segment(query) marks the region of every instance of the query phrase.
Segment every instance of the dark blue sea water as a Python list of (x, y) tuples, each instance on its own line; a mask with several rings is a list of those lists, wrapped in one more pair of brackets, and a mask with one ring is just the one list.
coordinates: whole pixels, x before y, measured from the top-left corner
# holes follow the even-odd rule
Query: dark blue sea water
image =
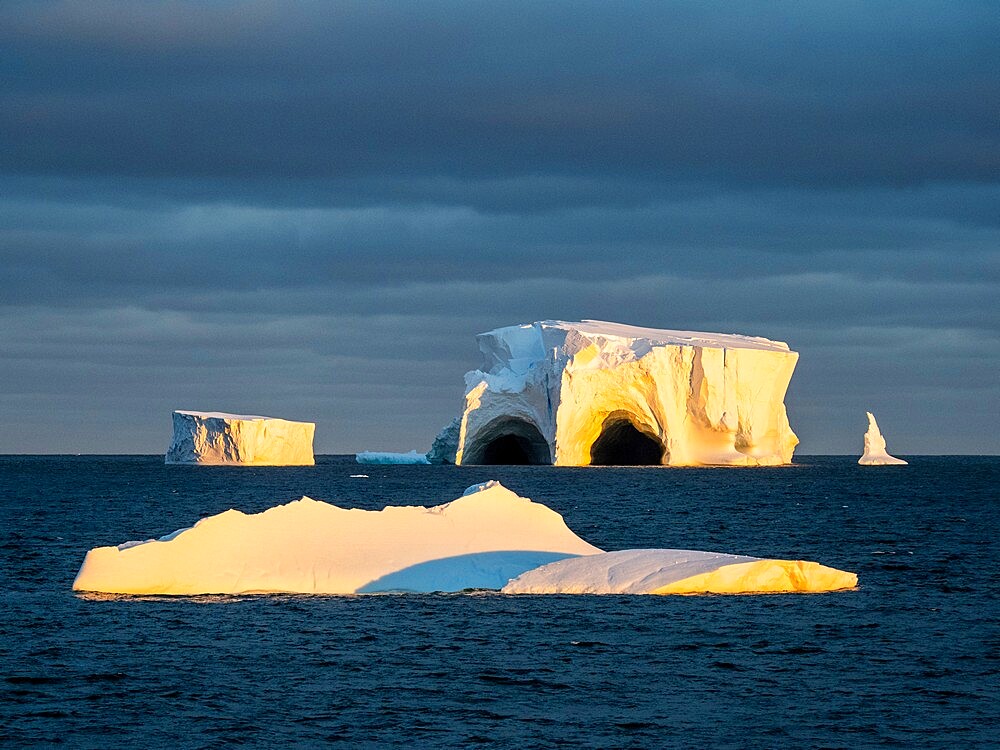
[[(914, 457), (909, 467), (859, 468), (850, 457), (798, 458), (798, 466), (769, 469), (710, 469), (358, 466), (345, 457), (321, 457), (313, 468), (164, 467), (161, 457), (34, 457), (0, 456), (0, 691), (0, 744), (6, 747), (60, 745), (73, 747), (374, 746), (417, 747), (831, 747), (996, 747), (1000, 738), (1000, 458)], [(562, 513), (573, 530), (601, 548), (676, 547), (814, 560), (860, 574), (858, 591), (818, 595), (657, 597), (591, 596), (507, 597), (493, 594), (314, 597), (93, 598), (73, 594), (71, 583), (88, 548), (160, 535), (231, 507), (253, 512), (305, 495), (373, 510), (387, 504), (435, 504), (453, 499), (468, 486), (491, 478)]]

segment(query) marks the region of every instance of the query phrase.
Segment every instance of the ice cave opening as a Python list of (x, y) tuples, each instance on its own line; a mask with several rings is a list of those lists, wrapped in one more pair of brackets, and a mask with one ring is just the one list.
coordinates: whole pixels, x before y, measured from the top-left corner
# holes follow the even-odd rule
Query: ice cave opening
[(662, 465), (666, 448), (658, 438), (637, 428), (630, 418), (623, 415), (612, 415), (605, 421), (600, 435), (591, 447), (591, 465), (606, 466), (629, 466)]
[(495, 421), (480, 433), (471, 449), (462, 463), (485, 465), (546, 465), (552, 463), (548, 444), (539, 430), (533, 423), (519, 419), (506, 419)]

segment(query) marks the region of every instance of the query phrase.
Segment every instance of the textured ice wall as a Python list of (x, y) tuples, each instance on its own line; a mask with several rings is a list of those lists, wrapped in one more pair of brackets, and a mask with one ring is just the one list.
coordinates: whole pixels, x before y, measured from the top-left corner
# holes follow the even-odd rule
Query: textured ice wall
[(216, 412), (174, 411), (173, 416), (173, 437), (164, 459), (167, 464), (260, 465), (313, 465), (315, 461), (313, 450), (314, 424), (252, 415), (238, 415)]
[(455, 464), (548, 463), (559, 465), (621, 464), (710, 465), (775, 465), (789, 463), (798, 440), (788, 422), (783, 399), (799, 356), (784, 343), (751, 336), (652, 329), (595, 321), (578, 322), (544, 321), (494, 330), (476, 337), (484, 359), (483, 369), (467, 373), (465, 405), (455, 443)]

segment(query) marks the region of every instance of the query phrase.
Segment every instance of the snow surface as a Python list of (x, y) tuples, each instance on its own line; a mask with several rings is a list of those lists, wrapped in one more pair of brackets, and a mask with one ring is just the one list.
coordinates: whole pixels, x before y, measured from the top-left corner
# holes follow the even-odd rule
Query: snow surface
[(486, 336), (496, 335), (510, 342), (526, 334), (533, 336), (532, 328), (539, 327), (545, 329), (580, 333), (588, 336), (631, 341), (641, 340), (660, 345), (686, 345), (702, 347), (755, 349), (774, 351), (790, 351), (788, 343), (747, 335), (650, 328), (610, 322), (585, 319), (577, 322), (550, 320), (501, 328), (481, 335)]
[(642, 549), (619, 551), (562, 560), (525, 572), (505, 586), (502, 591), (511, 594), (614, 594), (719, 593), (781, 593), (799, 591), (825, 591), (852, 588), (858, 583), (856, 575), (805, 561), (775, 560), (711, 552), (669, 549)]
[(716, 553), (679, 550), (633, 550), (605, 553), (574, 534), (556, 511), (521, 497), (494, 481), (474, 485), (452, 502), (434, 507), (390, 506), (378, 512), (342, 508), (306, 497), (250, 516), (232, 509), (156, 539), (90, 549), (74, 583), (74, 590), (129, 594), (238, 594), (276, 592), (315, 594), (454, 591), (489, 589), (512, 593), (732, 593), (833, 590), (855, 586), (857, 576), (809, 562), (764, 559)]
[(246, 465), (263, 466), (286, 465), (313, 465), (315, 461), (313, 451), (314, 423), (296, 422), (265, 416), (178, 410), (172, 413), (173, 437), (165, 457), (166, 464)]
[(428, 458), (458, 464), (492, 463), (490, 450), (501, 440), (518, 442), (531, 462), (561, 465), (588, 465), (595, 461), (594, 448), (602, 436), (626, 423), (655, 442), (657, 458), (641, 462), (671, 465), (772, 465), (789, 463), (798, 440), (788, 422), (783, 400), (798, 357), (786, 343), (753, 336), (642, 328), (615, 323), (587, 320), (579, 322), (545, 321), (501, 328), (476, 336), (484, 361), (481, 369), (467, 373), (465, 403), (461, 418), (440, 433)]
[(211, 419), (236, 420), (272, 420), (277, 419), (273, 417), (254, 415), (243, 415), (220, 412), (208, 412), (185, 410), (178, 410), (174, 413), (198, 418)]
[(412, 450), (409, 452), (403, 453), (365, 451), (356, 454), (356, 462), (360, 464), (381, 464), (385, 465), (394, 464), (429, 464), (430, 462), (425, 454)]
[(889, 455), (886, 450), (886, 442), (879, 429), (874, 416), (871, 412), (866, 412), (868, 420), (868, 429), (864, 437), (864, 452), (858, 462), (861, 465), (907, 465), (906, 461)]

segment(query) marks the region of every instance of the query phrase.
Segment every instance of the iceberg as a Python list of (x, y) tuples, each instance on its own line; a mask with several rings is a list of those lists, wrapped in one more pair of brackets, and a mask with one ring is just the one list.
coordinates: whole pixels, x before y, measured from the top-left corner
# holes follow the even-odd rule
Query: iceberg
[(462, 421), (461, 417), (456, 417), (446, 426), (440, 432), (436, 437), (430, 450), (426, 455), (430, 464), (455, 464), (457, 447), (461, 429)]
[(386, 465), (395, 464), (409, 464), (413, 465), (420, 464), (429, 464), (430, 462), (425, 454), (413, 450), (405, 453), (365, 451), (357, 453), (355, 457), (357, 463), (362, 464), (382, 464)]
[(566, 322), (549, 320), (496, 329), (476, 336), (483, 358), (482, 368), (466, 374), (465, 405), (460, 418), (440, 433), (429, 455), (430, 461), (466, 464), (643, 465), (695, 466), (700, 465), (755, 466), (789, 464), (798, 441), (789, 423), (783, 399), (799, 356), (783, 342), (743, 335), (652, 329), (599, 321)]
[(630, 550), (606, 553), (572, 533), (559, 514), (492, 481), (471, 487), (460, 498), (436, 507), (388, 506), (378, 512), (343, 508), (306, 497), (254, 515), (231, 509), (156, 539), (95, 548), (88, 552), (72, 587), (77, 591), (147, 595), (248, 594), (252, 593), (359, 594), (394, 592), (456, 592), (478, 588), (512, 593), (745, 593), (767, 591), (819, 591), (854, 587), (857, 576), (809, 562), (771, 560), (713, 553), (673, 550)]
[(568, 529), (559, 513), (519, 496), (495, 482), (471, 488), (470, 494), (436, 507), (390, 506), (378, 512), (343, 508), (307, 497), (251, 515), (233, 509), (201, 520), (193, 526), (158, 539), (90, 549), (73, 585), (75, 590), (127, 594), (240, 594), (270, 592), (317, 594), (346, 594), (403, 591), (421, 592), (500, 588), (523, 571), (569, 556), (601, 552)]
[(868, 420), (868, 429), (864, 437), (864, 452), (858, 462), (861, 465), (907, 465), (906, 461), (889, 455), (886, 450), (886, 442), (880, 431), (874, 416), (871, 412), (866, 412)]
[(314, 465), (313, 440), (315, 427), (314, 423), (292, 421), (262, 416), (177, 410), (173, 412), (173, 437), (165, 457), (165, 464), (178, 464), (281, 466), (295, 466)]
[(508, 583), (501, 592), (511, 594), (698, 594), (822, 592), (853, 588), (858, 584), (855, 574), (827, 567), (814, 562), (768, 559), (700, 551), (668, 549), (642, 549), (619, 551), (561, 560), (526, 572)]

